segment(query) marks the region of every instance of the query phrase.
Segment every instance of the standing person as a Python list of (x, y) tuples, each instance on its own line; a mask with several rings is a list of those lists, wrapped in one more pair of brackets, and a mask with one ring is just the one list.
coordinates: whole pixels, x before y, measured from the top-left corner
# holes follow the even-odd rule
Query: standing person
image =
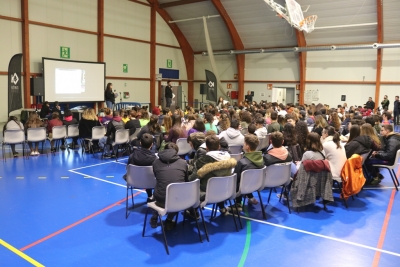
[(248, 89), (247, 94), (245, 97), (245, 101), (249, 103), (252, 103), (253, 99), (253, 97), (250, 90), (249, 91)]
[(395, 96), (394, 106), (393, 111), (394, 118), (393, 118), (395, 126), (396, 125), (400, 124), (399, 123), (400, 106), (399, 100), (399, 96)]
[(366, 104), (365, 105), (366, 108), (369, 109), (374, 110), (375, 106), (375, 102), (373, 100), (372, 102), (372, 97), (369, 97), (369, 98)]
[[(4, 136), (4, 131), (7, 130), (24, 130), (24, 127), (22, 123), (18, 121), (16, 117), (14, 116), (10, 116), (7, 123), (4, 125), (3, 130), (3, 138)], [(15, 148), (15, 144), (11, 144), (11, 149), (14, 157), (16, 157), (18, 156), (18, 152), (16, 152)], [(23, 145), (24, 147), (24, 144)], [(4, 155), (3, 156), (4, 158)]]
[(112, 83), (108, 83), (105, 92), (105, 98), (106, 104), (109, 109), (113, 110), (114, 104), (115, 104), (115, 100), (116, 96), (113, 91), (112, 92), (113, 87)]
[(383, 110), (388, 110), (389, 108), (390, 101), (388, 100), (388, 96), (386, 95), (385, 94), (384, 98), (381, 103)]
[(167, 86), (165, 88), (166, 107), (169, 108), (170, 108), (172, 102), (173, 94), (171, 83), (171, 82), (169, 79), (167, 82)]

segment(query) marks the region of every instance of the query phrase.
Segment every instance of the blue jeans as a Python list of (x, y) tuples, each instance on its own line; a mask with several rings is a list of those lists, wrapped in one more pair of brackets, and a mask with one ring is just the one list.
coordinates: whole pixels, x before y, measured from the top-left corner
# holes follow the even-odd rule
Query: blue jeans
[(114, 103), (113, 105), (112, 101), (106, 101), (106, 106), (112, 110), (113, 110), (113, 109)]
[(170, 107), (172, 102), (172, 98), (166, 98), (166, 107), (170, 108), (168, 107)]

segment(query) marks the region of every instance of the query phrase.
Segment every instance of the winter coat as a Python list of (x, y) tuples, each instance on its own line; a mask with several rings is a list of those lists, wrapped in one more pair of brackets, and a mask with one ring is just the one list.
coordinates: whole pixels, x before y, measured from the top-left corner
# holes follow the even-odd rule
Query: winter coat
[(105, 90), (105, 101), (112, 101), (110, 102), (115, 103), (115, 95), (113, 91), (111, 90)]
[(124, 124), (120, 117), (114, 117), (112, 121), (109, 122), (107, 126), (107, 130), (105, 136), (108, 136), (107, 143), (113, 143), (111, 142), (115, 141), (115, 134), (117, 130), (120, 130), (125, 128)]
[(219, 134), (219, 138), (223, 137), (225, 139), (229, 146), (239, 145), (242, 146), (244, 145), (244, 137), (239, 130), (229, 127), (226, 131), (224, 131)]
[(100, 122), (97, 120), (89, 120), (82, 118), (79, 122), (79, 127), (78, 125), (79, 131), (79, 137), (82, 138), (91, 138), (92, 136), (92, 128), (96, 126), (100, 126)]
[[(305, 206), (311, 204), (315, 202), (317, 197), (322, 197), (323, 200), (328, 201), (334, 201), (333, 196), (332, 189), (333, 181), (331, 172), (326, 169), (324, 171), (316, 172), (311, 170), (307, 171), (305, 167), (306, 161), (303, 161), (300, 166), (295, 179), (294, 180), (290, 191), (292, 202), (293, 207), (298, 207)], [(313, 164), (318, 165), (317, 161), (325, 161), (320, 167), (324, 166), (329, 168), (329, 162), (326, 160), (314, 160)]]
[(371, 149), (376, 150), (376, 146), (373, 141), (369, 136), (358, 136), (349, 142), (345, 145), (346, 157), (349, 158), (354, 154), (362, 155), (363, 154), (368, 153)]
[(152, 166), (153, 162), (157, 159), (156, 155), (150, 151), (150, 150), (139, 147), (135, 148), (134, 148), (130, 156), (129, 155), (128, 165), (130, 164), (140, 166)]
[[(207, 154), (198, 159), (195, 165), (193, 172), (189, 177), (189, 181), (193, 181), (199, 178), (200, 180), (200, 191), (206, 192), (207, 183), (209, 178), (215, 177), (219, 177), (230, 176), (232, 173), (232, 168), (236, 166), (237, 162), (234, 158), (229, 158), (226, 160), (221, 160), (219, 161), (210, 155), (209, 151)], [(228, 153), (223, 151), (218, 152), (222, 155), (230, 157)], [(216, 153), (216, 151), (210, 151)]]
[(255, 133), (257, 136), (257, 137), (261, 138), (267, 136), (268, 134), (268, 132), (266, 128), (265, 127), (261, 127), (261, 128), (256, 129)]
[(362, 156), (355, 154), (346, 161), (343, 167), (341, 172), (342, 186), (342, 193), (341, 197), (344, 197), (346, 200), (350, 196), (354, 195), (360, 192), (366, 181), (363, 173), (362, 164)]
[(135, 133), (136, 129), (141, 128), (140, 126), (140, 122), (138, 120), (132, 119), (130, 120), (128, 120), (125, 124), (125, 129), (129, 129), (129, 135), (131, 135)]
[(288, 157), (284, 160), (282, 160), (269, 154), (268, 155), (268, 150), (267, 153), (263, 155), (264, 164), (265, 166), (269, 166), (274, 164), (290, 162), (292, 161), (292, 158), (289, 152)]
[(244, 154), (243, 158), (238, 161), (236, 166), (235, 167), (234, 171), (237, 175), (237, 184), (239, 185), (241, 177), (242, 172), (246, 170), (255, 169), (260, 169), (264, 167), (264, 163), (263, 156), (261, 151), (256, 151), (252, 152), (249, 152)]
[(385, 145), (384, 150), (380, 151), (379, 150), (375, 156), (376, 158), (388, 161), (388, 165), (393, 165), (395, 160), (397, 151), (400, 149), (400, 134), (399, 134), (392, 132), (385, 139)]
[(187, 166), (186, 161), (181, 159), (177, 154), (176, 149), (165, 149), (158, 154), (159, 158), (153, 162), (153, 171), (156, 178), (156, 185), (154, 191), (154, 195), (155, 199), (158, 203), (165, 204), (166, 190), (167, 186), (172, 183), (179, 183), (187, 181)]

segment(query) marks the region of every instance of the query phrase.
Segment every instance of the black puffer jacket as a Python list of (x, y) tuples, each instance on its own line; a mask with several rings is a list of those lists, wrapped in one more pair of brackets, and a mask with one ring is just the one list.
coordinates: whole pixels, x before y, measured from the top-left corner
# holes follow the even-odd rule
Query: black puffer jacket
[(359, 136), (355, 138), (350, 142), (349, 142), (345, 145), (346, 157), (349, 158), (354, 154), (358, 154), (359, 155), (363, 154), (368, 153), (371, 149), (376, 150), (375, 144), (374, 143), (372, 139), (368, 136)]
[(379, 159), (386, 160), (388, 161), (390, 165), (393, 165), (395, 160), (397, 151), (400, 149), (400, 135), (396, 133), (390, 133), (385, 139), (385, 146), (384, 150), (380, 151), (379, 150), (375, 156), (375, 157)]
[(186, 161), (180, 158), (177, 154), (176, 149), (167, 149), (162, 151), (158, 155), (159, 159), (155, 160), (153, 164), (153, 171), (157, 180), (154, 192), (154, 196), (157, 202), (163, 204), (165, 203), (166, 191), (167, 186), (171, 183), (176, 183), (185, 182), (187, 179), (187, 166)]
[(157, 158), (154, 153), (153, 154), (150, 150), (139, 147), (138, 148), (134, 148), (133, 151), (129, 157), (128, 164), (131, 164), (139, 166), (152, 166), (153, 163)]

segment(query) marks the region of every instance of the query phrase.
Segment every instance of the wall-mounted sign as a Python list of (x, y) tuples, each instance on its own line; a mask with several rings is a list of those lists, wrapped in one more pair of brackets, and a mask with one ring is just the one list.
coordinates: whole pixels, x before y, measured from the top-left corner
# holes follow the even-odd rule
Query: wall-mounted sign
[(272, 90), (273, 86), (273, 84), (267, 84), (267, 88), (268, 90)]
[(238, 74), (234, 74), (234, 79), (238, 79)]
[(123, 64), (123, 73), (128, 73), (128, 64)]
[(227, 89), (232, 89), (232, 84), (227, 84)]
[(60, 46), (60, 58), (63, 58), (70, 59), (70, 47), (68, 47)]
[(171, 59), (167, 59), (167, 68), (172, 68), (172, 60)]

